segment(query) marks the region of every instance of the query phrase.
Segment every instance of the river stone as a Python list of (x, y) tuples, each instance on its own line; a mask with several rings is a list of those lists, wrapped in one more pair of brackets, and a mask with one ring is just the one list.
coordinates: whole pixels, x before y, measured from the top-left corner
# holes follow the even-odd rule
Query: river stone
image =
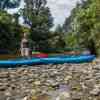
[[(100, 60), (99, 58), (97, 62), (96, 60), (96, 64), (91, 63), (73, 64), (64, 64), (52, 65), (54, 64), (46, 65), (40, 65), (26, 66), (22, 66), (14, 68), (1, 68), (0, 71), (0, 89), (1, 87), (0, 94), (0, 100), (22, 100), (28, 98), (28, 100), (33, 100), (27, 97), (34, 95), (34, 98), (38, 99), (43, 97), (43, 93), (44, 94), (51, 97), (48, 99), (53, 100), (57, 100), (64, 99), (63, 96), (67, 100), (67, 97), (69, 97), (69, 99), (68, 100), (100, 100), (100, 85), (99, 87), (100, 81)], [(66, 89), (62, 89), (62, 86), (60, 85), (66, 85), (64, 86), (69, 88)], [(69, 87), (70, 85), (70, 89)]]
[(62, 92), (59, 96), (59, 99), (62, 100), (69, 100), (71, 96), (70, 97), (70, 93), (66, 92)]
[(36, 85), (40, 85), (42, 83), (39, 81), (35, 81), (34, 84)]
[(95, 95), (100, 95), (100, 84), (96, 85), (98, 84), (96, 84), (93, 89), (94, 90), (90, 91), (90, 94)]
[(32, 96), (32, 99), (30, 100), (51, 100), (51, 97), (49, 95), (45, 94), (43, 94), (36, 96)]

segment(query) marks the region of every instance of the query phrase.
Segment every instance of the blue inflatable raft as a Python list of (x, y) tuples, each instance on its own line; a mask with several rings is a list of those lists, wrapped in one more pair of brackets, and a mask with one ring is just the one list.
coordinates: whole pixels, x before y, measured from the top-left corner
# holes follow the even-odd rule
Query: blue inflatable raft
[(71, 63), (84, 63), (93, 61), (95, 59), (95, 55), (85, 55), (73, 56), (61, 55), (63, 56), (60, 55), (58, 56), (51, 56), (47, 58), (38, 58), (24, 59), (23, 58), (10, 60), (0, 60), (0, 66), (10, 66), (23, 65), (27, 65), (42, 64), (56, 64)]

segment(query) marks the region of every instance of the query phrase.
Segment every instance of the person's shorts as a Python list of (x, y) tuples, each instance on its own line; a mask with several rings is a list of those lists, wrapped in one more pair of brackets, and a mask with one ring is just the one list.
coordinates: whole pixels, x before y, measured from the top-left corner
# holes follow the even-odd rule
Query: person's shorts
[(24, 56), (29, 56), (30, 54), (30, 49), (28, 48), (21, 48), (21, 55)]

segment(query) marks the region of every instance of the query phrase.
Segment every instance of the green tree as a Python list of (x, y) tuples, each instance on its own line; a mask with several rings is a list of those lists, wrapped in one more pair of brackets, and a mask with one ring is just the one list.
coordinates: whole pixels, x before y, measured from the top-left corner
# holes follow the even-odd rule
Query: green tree
[(26, 4), (23, 10), (21, 10), (21, 13), (24, 19), (26, 25), (27, 24), (30, 28), (30, 37), (40, 48), (40, 46), (42, 42), (42, 46), (47, 44), (47, 40), (50, 36), (50, 32), (49, 31), (53, 24), (52, 23), (53, 19), (52, 17), (49, 9), (46, 5), (47, 1), (46, 3), (46, 0), (25, 0), (25, 4)]
[(71, 33), (67, 33), (65, 38), (66, 46), (69, 48), (74, 48), (72, 49), (77, 48), (78, 48), (78, 46), (76, 34)]
[(21, 26), (17, 23), (16, 22), (16, 18), (12, 15), (9, 14), (5, 11), (0, 11), (0, 49), (2, 49), (15, 50), (19, 48), (20, 36), (21, 31), (22, 33), (21, 29)]
[(100, 21), (98, 18), (99, 16), (100, 18), (100, 15), (98, 15), (97, 10), (99, 6), (97, 5), (99, 4), (100, 6), (100, 3), (98, 3), (96, 2), (100, 2), (98, 0), (94, 1), (95, 0), (88, 0), (86, 4), (85, 3), (85, 8), (83, 5), (80, 11), (78, 12), (77, 17), (78, 21), (77, 19), (79, 26), (78, 31), (80, 34), (79, 33), (80, 40), (79, 40), (81, 44), (84, 44), (86, 48), (87, 48), (92, 52), (90, 53), (97, 54), (98, 50), (97, 52), (98, 49), (99, 48), (100, 48), (100, 45), (99, 46), (99, 47), (98, 47), (96, 41), (100, 42), (98, 40), (100, 39), (99, 32), (97, 26), (99, 25)]
[(22, 0), (0, 0), (0, 49), (6, 49), (11, 51), (11, 52), (15, 51), (19, 48), (20, 40), (20, 34), (22, 31), (21, 26), (19, 24), (19, 16), (16, 12), (16, 14), (12, 14), (12, 15), (7, 13), (6, 9), (7, 11), (7, 9), (16, 8), (20, 5), (20, 1)]
[(58, 25), (55, 30), (56, 38), (57, 36), (56, 42), (57, 40), (56, 45), (55, 47), (60, 48), (64, 48), (65, 46), (65, 36), (63, 28), (61, 25)]
[(19, 6), (20, 2), (20, 0), (0, 0), (0, 9), (3, 10), (7, 8), (15, 8)]
[(77, 5), (76, 8), (74, 8), (71, 14), (71, 18), (72, 18), (70, 23), (71, 27), (71, 31), (74, 32), (72, 33), (77, 35), (77, 39), (80, 46), (81, 47), (83, 46), (87, 48), (92, 52), (90, 53), (97, 54), (100, 47), (100, 40), (99, 42), (100, 38), (99, 34), (100, 30), (99, 28), (100, 26), (100, 7), (99, 9), (100, 5), (100, 1), (98, 0), (86, 0), (88, 1), (83, 1), (82, 3)]

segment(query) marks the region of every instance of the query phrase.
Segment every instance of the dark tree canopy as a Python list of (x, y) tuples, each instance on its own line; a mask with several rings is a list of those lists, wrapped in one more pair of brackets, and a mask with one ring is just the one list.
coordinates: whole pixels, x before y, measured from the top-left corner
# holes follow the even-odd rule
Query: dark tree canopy
[(19, 6), (20, 5), (20, 1), (22, 0), (0, 0), (0, 9), (13, 8), (15, 8)]
[(5, 11), (0, 11), (0, 49), (10, 49), (8, 50), (14, 49), (12, 50), (17, 49), (19, 48), (20, 36), (20, 35), (22, 31), (21, 32), (21, 27), (17, 22), (16, 24), (17, 20), (14, 16), (9, 14)]
[(20, 2), (20, 0), (0, 0), (0, 49), (2, 49), (13, 50), (13, 51), (19, 48), (20, 38), (20, 33), (22, 32), (21, 27), (19, 24), (18, 18), (19, 20), (19, 16), (16, 12), (16, 14), (8, 14), (8, 12), (6, 10), (9, 8), (15, 8), (19, 6)]
[(44, 44), (42, 43), (46, 44), (48, 42), (46, 42), (47, 40), (50, 36), (50, 31), (49, 31), (50, 29), (53, 25), (53, 19), (51, 15), (50, 10), (46, 5), (47, 1), (46, 3), (46, 0), (25, 0), (25, 5), (24, 9), (21, 10), (21, 13), (24, 19), (24, 23), (28, 25), (30, 28), (30, 37), (35, 43), (36, 41), (36, 44), (40, 45), (41, 43)]

